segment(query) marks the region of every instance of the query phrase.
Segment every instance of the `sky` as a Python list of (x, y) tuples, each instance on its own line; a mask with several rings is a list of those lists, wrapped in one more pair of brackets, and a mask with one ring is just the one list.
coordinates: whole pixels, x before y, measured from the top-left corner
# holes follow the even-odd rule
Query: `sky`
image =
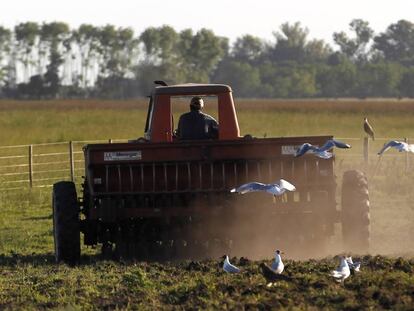
[(100, 26), (108, 24), (124, 27), (131, 27), (138, 34), (148, 27), (152, 26), (156, 27), (167, 24), (173, 27), (177, 31), (190, 28), (196, 31), (202, 28), (212, 29), (216, 35), (228, 37), (233, 43), (236, 38), (246, 34), (254, 35), (269, 41), (274, 40), (273, 32), (278, 30), (281, 24), (287, 22), (293, 23), (299, 21), (301, 25), (309, 29), (309, 38), (323, 39), (332, 45), (332, 33), (342, 31), (349, 32), (349, 24), (353, 18), (360, 18), (368, 21), (376, 33), (382, 32), (391, 24), (403, 18), (414, 23), (414, 0), (286, 0), (282, 1), (274, 0), (208, 0), (202, 1), (190, 0), (67, 0), (2, 0), (0, 15), (0, 25), (11, 28), (19, 23), (28, 21), (45, 22), (60, 21), (68, 23), (72, 27), (76, 27), (84, 23)]

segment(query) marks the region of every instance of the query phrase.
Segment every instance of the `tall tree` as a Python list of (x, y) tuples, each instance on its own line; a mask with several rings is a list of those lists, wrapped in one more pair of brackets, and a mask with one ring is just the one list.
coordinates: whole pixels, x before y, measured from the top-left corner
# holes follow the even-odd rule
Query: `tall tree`
[(225, 48), (227, 45), (227, 39), (215, 35), (211, 30), (201, 29), (193, 36), (191, 31), (185, 31), (180, 34), (180, 42), (178, 46), (180, 59), (181, 62), (180, 67), (185, 69), (186, 75), (186, 79), (189, 81), (209, 83), (209, 78), (218, 63), (225, 54), (226, 52)]
[(141, 34), (140, 39), (143, 44), (146, 58), (144, 66), (153, 65), (164, 79), (171, 82), (183, 82), (187, 81), (200, 82), (208, 82), (210, 76), (223, 56), (227, 53), (228, 45), (227, 39), (215, 36), (213, 32), (206, 29), (202, 29), (195, 34), (189, 29), (184, 30), (178, 34), (170, 26), (163, 26), (159, 28), (149, 27)]
[(401, 20), (396, 23), (390, 25), (385, 32), (380, 34), (374, 38), (374, 48), (382, 53), (386, 60), (391, 61), (395, 61), (406, 64), (414, 65), (414, 24), (406, 20)]
[(361, 19), (355, 19), (351, 21), (350, 26), (351, 31), (355, 32), (355, 38), (349, 38), (345, 32), (334, 33), (333, 36), (334, 41), (339, 47), (341, 52), (345, 55), (351, 60), (360, 62), (367, 61), (369, 57), (369, 51), (367, 51), (367, 48), (374, 35), (374, 31), (370, 27), (368, 22)]
[(168, 63), (172, 61), (176, 58), (177, 54), (177, 47), (179, 36), (177, 32), (170, 26), (165, 25), (157, 28), (153, 27), (146, 28), (139, 38), (143, 44), (147, 63), (151, 63), (157, 65)]
[(134, 36), (132, 29), (128, 28), (116, 28), (111, 25), (107, 25), (99, 30), (99, 48), (102, 58), (100, 73), (98, 80), (98, 88), (100, 92), (106, 94), (110, 97), (120, 97), (124, 98), (126, 93), (126, 88), (130, 89), (131, 84), (129, 80), (133, 76), (132, 69), (131, 71), (133, 61), (137, 59), (137, 51), (138, 41)]
[(221, 83), (230, 84), (233, 90), (237, 96), (246, 97), (257, 97), (257, 92), (259, 91), (261, 82), (259, 69), (253, 66), (246, 62), (243, 62), (232, 59), (228, 59), (222, 62), (214, 75), (213, 80), (216, 83)]
[(307, 63), (322, 63), (327, 61), (329, 57), (332, 53), (332, 49), (331, 48), (324, 40), (319, 40), (315, 39), (308, 42), (307, 43), (305, 47), (305, 58)]
[(366, 64), (358, 68), (356, 79), (356, 87), (353, 94), (359, 97), (394, 97), (399, 96), (398, 86), (399, 87), (402, 75), (401, 71), (402, 67), (397, 63), (385, 62), (374, 63)]
[(318, 85), (319, 91), (318, 96), (325, 97), (344, 97), (353, 96), (356, 80), (357, 70), (356, 65), (352, 63), (349, 59), (343, 56), (344, 57), (339, 57), (334, 61), (336, 62), (329, 65), (323, 65), (318, 68), (316, 79), (316, 84)]
[(116, 49), (114, 52), (114, 56), (116, 64), (116, 71), (119, 76), (125, 77), (130, 74), (131, 67), (136, 64), (139, 55), (138, 52), (139, 52), (138, 48), (139, 40), (134, 37), (134, 31), (130, 28), (119, 28), (117, 35)]
[(66, 23), (56, 22), (51, 23), (43, 23), (41, 29), (41, 40), (44, 46), (48, 47), (48, 59), (49, 61), (46, 67), (46, 72), (44, 76), (45, 90), (45, 94), (52, 97), (57, 97), (61, 81), (60, 70), (63, 63), (63, 54), (70, 52), (70, 42), (71, 38), (69, 26)]
[(78, 51), (78, 55), (80, 59), (80, 78), (82, 87), (85, 88), (87, 87), (89, 81), (95, 80), (89, 77), (89, 71), (97, 60), (96, 60), (98, 52), (99, 41), (98, 32), (98, 28), (92, 25), (88, 24), (82, 24), (77, 29), (72, 32), (73, 40), (76, 45)]
[(23, 80), (27, 82), (31, 74), (31, 68), (35, 63), (33, 52), (35, 46), (39, 40), (39, 25), (34, 22), (27, 22), (25, 23), (21, 23), (15, 26), (14, 30), (14, 34), (17, 44), (17, 60), (22, 63), (23, 67)]
[(134, 37), (133, 30), (129, 28), (116, 28), (112, 25), (107, 25), (100, 29), (99, 30), (99, 46), (98, 50), (100, 51), (102, 59), (101, 68), (101, 76), (103, 77), (114, 76), (123, 77), (127, 74), (127, 70), (135, 55), (138, 42)]
[(2, 84), (5, 82), (5, 78), (8, 72), (8, 58), (10, 58), (11, 48), (10, 50), (11, 43), (12, 45), (11, 38), (11, 31), (8, 29), (1, 26), (0, 27), (0, 84)]
[(411, 67), (404, 70), (399, 86), (399, 95), (403, 97), (405, 97), (404, 96), (413, 98), (414, 96), (414, 67)]
[(276, 39), (276, 44), (270, 51), (270, 55), (271, 59), (275, 62), (292, 61), (303, 62), (306, 57), (306, 53), (305, 49), (307, 42), (307, 38), (309, 31), (308, 29), (301, 26), (300, 22), (297, 22), (293, 24), (286, 23), (282, 24), (280, 28), (280, 32), (275, 32), (273, 33)]
[(231, 54), (237, 61), (246, 62), (251, 64), (258, 63), (263, 54), (265, 50), (265, 44), (263, 40), (257, 37), (250, 35), (246, 35), (237, 39), (233, 45)]

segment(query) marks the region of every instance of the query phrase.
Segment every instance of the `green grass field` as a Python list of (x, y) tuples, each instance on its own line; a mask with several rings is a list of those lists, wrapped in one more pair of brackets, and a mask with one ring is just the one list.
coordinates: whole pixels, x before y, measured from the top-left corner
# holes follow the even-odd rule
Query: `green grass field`
[[(409, 154), (410, 166), (406, 172), (405, 155), (390, 151), (377, 167), (376, 152), (386, 140), (378, 139), (370, 145), (370, 164), (366, 168), (362, 158), (362, 119), (367, 115), (379, 138), (414, 138), (414, 101), (348, 100), (276, 101), (262, 100), (243, 100), (238, 103), (237, 110), (242, 135), (249, 133), (258, 137), (315, 135), (328, 134), (347, 139), (354, 147), (348, 152), (338, 151), (336, 161), (336, 174), (339, 179), (346, 169), (362, 169), (368, 174), (370, 189), (372, 232), (371, 255), (365, 255), (362, 272), (346, 280), (344, 286), (335, 283), (327, 274), (337, 265), (337, 259), (329, 257), (322, 260), (294, 261), (287, 256), (286, 273), (295, 279), (291, 283), (280, 282), (269, 289), (258, 271), (258, 262), (251, 262), (243, 267), (244, 272), (238, 275), (226, 275), (219, 269), (217, 260), (174, 263), (138, 263), (101, 261), (95, 249), (83, 249), (83, 264), (75, 268), (54, 264), (50, 188), (42, 189), (0, 192), (0, 309), (114, 309), (235, 309), (318, 308), (355, 310), (364, 309), (393, 309), (410, 310), (414, 304), (414, 249), (414, 174), (412, 170), (414, 158)], [(145, 101), (72, 101), (18, 102), (0, 101), (0, 146), (78, 140), (132, 139), (142, 136), (147, 107)], [(186, 110), (186, 104), (181, 103), (174, 112), (176, 121), (180, 113)], [(341, 239), (335, 238), (330, 242), (334, 245)], [(216, 114), (207, 107), (207, 113)]]

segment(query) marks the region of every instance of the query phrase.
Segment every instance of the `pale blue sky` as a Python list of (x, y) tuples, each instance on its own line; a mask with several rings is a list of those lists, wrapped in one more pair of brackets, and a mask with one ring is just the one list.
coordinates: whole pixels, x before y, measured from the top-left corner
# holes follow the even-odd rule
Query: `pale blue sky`
[(187, 28), (197, 30), (204, 27), (212, 30), (218, 35), (225, 36), (233, 40), (238, 37), (247, 33), (269, 40), (273, 39), (272, 32), (278, 29), (281, 23), (299, 21), (310, 30), (310, 38), (324, 39), (331, 43), (332, 34), (337, 31), (348, 30), (350, 21), (354, 18), (361, 18), (368, 21), (373, 29), (378, 33), (384, 31), (388, 25), (402, 19), (406, 19), (414, 22), (414, 0), (394, 0), (390, 1), (380, 0), (289, 0), (285, 1), (267, 0), (244, 1), (216, 0), (195, 1), (185, 0), (85, 0), (6, 0), (1, 4), (0, 19), (0, 25), (11, 27), (21, 22), (30, 21), (63, 21), (75, 27), (83, 23), (90, 23), (96, 25), (112, 24), (125, 27), (131, 27), (138, 33), (150, 26), (159, 26), (166, 24), (173, 26), (178, 31)]

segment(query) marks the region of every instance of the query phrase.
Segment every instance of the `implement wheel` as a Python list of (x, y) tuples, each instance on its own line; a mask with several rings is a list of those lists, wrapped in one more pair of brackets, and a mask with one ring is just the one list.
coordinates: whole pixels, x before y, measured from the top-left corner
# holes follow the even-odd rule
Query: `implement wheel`
[(55, 256), (56, 262), (63, 262), (72, 265), (79, 263), (80, 257), (80, 233), (79, 206), (77, 200), (76, 188), (73, 182), (62, 181), (54, 184), (52, 197), (53, 203), (53, 230), (54, 236)]
[(345, 249), (354, 253), (365, 253), (369, 251), (370, 237), (370, 205), (367, 178), (363, 172), (355, 170), (345, 171), (343, 176), (342, 193), (342, 231)]

